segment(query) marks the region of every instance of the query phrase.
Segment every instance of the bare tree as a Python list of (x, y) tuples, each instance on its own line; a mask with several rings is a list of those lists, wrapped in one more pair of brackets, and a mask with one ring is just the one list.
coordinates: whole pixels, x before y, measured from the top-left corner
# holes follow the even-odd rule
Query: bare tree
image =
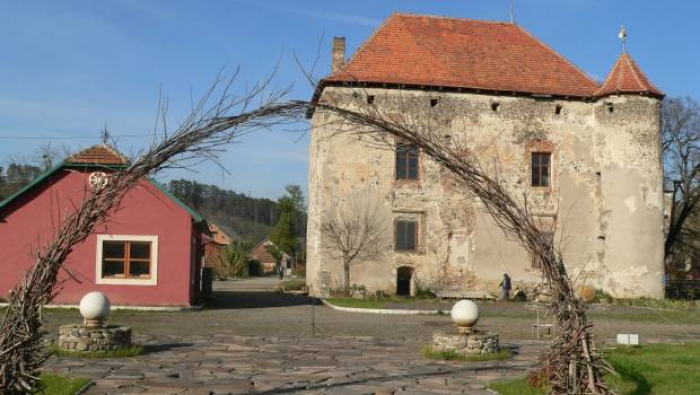
[(362, 105), (354, 107), (345, 105), (353, 99), (341, 95), (324, 94), (324, 99), (314, 105), (316, 110), (330, 115), (338, 134), (348, 134), (364, 141), (368, 140), (389, 145), (395, 140), (418, 146), (423, 154), (451, 172), (477, 199), (504, 232), (520, 242), (525, 249), (541, 262), (543, 274), (550, 285), (552, 296), (551, 308), (557, 319), (559, 330), (550, 350), (541, 357), (540, 368), (532, 377), (549, 379), (554, 394), (610, 394), (603, 381), (603, 370), (611, 368), (596, 351), (592, 326), (587, 320), (585, 303), (576, 296), (560, 252), (553, 244), (551, 238), (541, 231), (529, 211), (526, 198), (516, 199), (509, 191), (510, 186), (499, 178), (498, 173), (489, 174), (479, 162), (475, 155), (466, 155), (445, 139), (431, 114), (426, 117), (416, 116), (410, 107), (402, 108), (403, 100), (399, 98), (399, 108), (393, 108), (391, 113), (373, 104)]
[(362, 262), (366, 262), (380, 259), (386, 249), (386, 237), (387, 233), (386, 222), (382, 216), (378, 202), (367, 193), (354, 193), (346, 201), (334, 201), (326, 210), (325, 221), (321, 225), (322, 236), (326, 239), (324, 246), (326, 253), (334, 259), (338, 259), (342, 262), (343, 268), (342, 288), (347, 291), (350, 286), (350, 273), (351, 265)]
[(60, 289), (57, 276), (65, 260), (75, 245), (85, 240), (97, 226), (104, 224), (112, 213), (118, 209), (124, 196), (145, 177), (163, 168), (187, 166), (205, 159), (214, 159), (222, 146), (247, 133), (279, 124), (302, 114), (306, 108), (304, 103), (281, 102), (284, 92), (265, 94), (266, 83), (256, 87), (237, 97), (230, 92), (235, 77), (228, 82), (219, 80), (198, 103), (194, 104), (192, 112), (174, 132), (170, 133), (166, 125), (167, 105), (160, 106), (159, 111), (163, 136), (138, 158), (131, 162), (126, 169), (112, 174), (110, 182), (101, 189), (86, 191), (85, 200), (62, 220), (52, 241), (46, 245), (37, 248), (35, 265), (29, 270), (24, 279), (10, 294), (8, 308), (0, 321), (0, 386), (5, 394), (33, 393), (38, 383), (38, 370), (45, 361), (48, 355), (43, 343), (42, 318), (42, 307), (53, 299)]
[(700, 257), (696, 241), (698, 230), (693, 228), (691, 218), (696, 214), (700, 197), (700, 105), (691, 97), (667, 99), (663, 105), (663, 144), (665, 167), (666, 187), (671, 189), (670, 209), (665, 246), (665, 256), (668, 263), (677, 259), (673, 255)]
[(39, 148), (39, 154), (35, 161), (37, 163), (41, 164), (45, 171), (51, 169), (58, 164), (63, 161), (71, 155), (72, 150), (70, 146), (64, 144), (56, 145), (49, 142), (45, 142)]

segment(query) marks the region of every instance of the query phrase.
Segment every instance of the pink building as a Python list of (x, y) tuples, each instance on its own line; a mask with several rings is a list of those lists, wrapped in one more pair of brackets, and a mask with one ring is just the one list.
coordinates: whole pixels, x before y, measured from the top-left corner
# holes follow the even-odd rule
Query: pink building
[[(152, 180), (144, 180), (126, 195), (119, 209), (111, 216), (106, 224), (96, 229), (92, 235), (74, 249), (64, 264), (60, 279), (64, 281), (54, 304), (77, 304), (83, 295), (91, 291), (101, 291), (108, 295), (113, 305), (164, 306), (191, 306), (198, 303), (201, 286), (202, 239), (209, 231), (203, 218)], [(44, 174), (19, 192), (0, 203), (0, 298), (7, 298), (8, 293), (24, 276), (27, 270), (34, 262), (34, 251), (54, 238), (60, 220), (75, 209), (89, 190), (109, 181), (108, 175), (128, 162), (115, 148), (105, 145), (98, 145), (75, 154), (58, 166)]]

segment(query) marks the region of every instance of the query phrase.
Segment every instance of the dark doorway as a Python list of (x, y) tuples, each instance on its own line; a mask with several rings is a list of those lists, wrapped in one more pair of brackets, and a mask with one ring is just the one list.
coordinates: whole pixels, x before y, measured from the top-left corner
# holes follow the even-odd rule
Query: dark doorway
[(411, 283), (412, 273), (413, 269), (409, 267), (400, 267), (397, 271), (397, 287), (396, 294), (400, 296), (410, 296), (411, 292)]

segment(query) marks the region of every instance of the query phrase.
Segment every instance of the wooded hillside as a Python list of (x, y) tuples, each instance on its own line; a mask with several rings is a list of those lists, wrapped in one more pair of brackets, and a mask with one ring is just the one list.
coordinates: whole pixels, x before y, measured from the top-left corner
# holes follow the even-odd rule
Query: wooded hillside
[(174, 195), (189, 205), (210, 221), (229, 229), (235, 232), (234, 238), (239, 237), (243, 241), (252, 245), (257, 244), (270, 234), (280, 215), (278, 203), (269, 199), (252, 197), (234, 191), (222, 189), (213, 185), (202, 184), (195, 181), (181, 179), (169, 181), (166, 188)]

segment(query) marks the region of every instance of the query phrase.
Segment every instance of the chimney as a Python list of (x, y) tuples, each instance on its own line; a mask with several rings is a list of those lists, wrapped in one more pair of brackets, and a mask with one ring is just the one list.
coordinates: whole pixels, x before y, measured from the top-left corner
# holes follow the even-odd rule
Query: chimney
[(334, 73), (338, 71), (343, 67), (345, 63), (346, 41), (345, 37), (334, 37), (333, 41), (332, 58), (332, 72)]

